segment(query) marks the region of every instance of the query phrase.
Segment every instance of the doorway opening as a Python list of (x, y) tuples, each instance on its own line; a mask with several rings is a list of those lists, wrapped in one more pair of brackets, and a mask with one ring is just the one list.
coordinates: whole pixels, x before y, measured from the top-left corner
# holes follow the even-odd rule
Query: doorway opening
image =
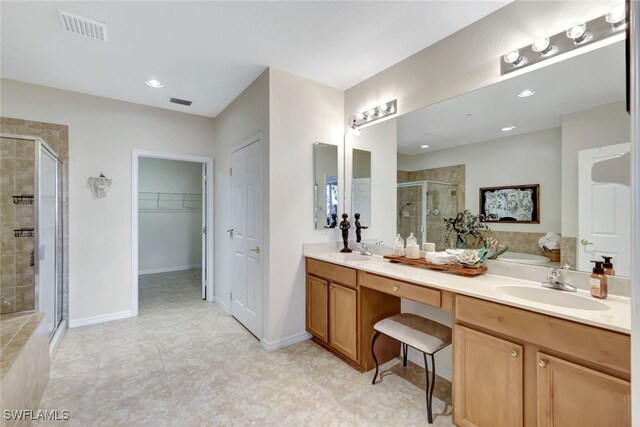
[(133, 220), (132, 253), (132, 315), (137, 315), (141, 307), (152, 309), (176, 302), (196, 302), (200, 300), (213, 301), (213, 238), (209, 230), (213, 230), (212, 187), (208, 181), (213, 168), (213, 159), (204, 157), (140, 151), (134, 151), (133, 156), (132, 216)]

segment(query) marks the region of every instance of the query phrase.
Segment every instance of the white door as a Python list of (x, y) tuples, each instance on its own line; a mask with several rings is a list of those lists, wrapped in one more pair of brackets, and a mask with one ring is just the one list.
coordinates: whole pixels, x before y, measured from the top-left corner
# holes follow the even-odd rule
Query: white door
[(361, 217), (361, 224), (368, 226), (372, 225), (371, 214), (371, 178), (354, 178), (352, 184), (352, 200), (353, 210), (352, 214), (360, 213)]
[(257, 337), (261, 339), (262, 327), (262, 269), (261, 260), (262, 238), (262, 142), (258, 140), (232, 153), (231, 159), (232, 207), (232, 246), (233, 250), (231, 310), (232, 315)]
[(588, 271), (592, 269), (591, 260), (602, 260), (601, 255), (612, 256), (615, 270), (617, 275), (630, 276), (631, 270), (630, 260), (631, 246), (631, 226), (629, 213), (631, 209), (631, 195), (629, 186), (611, 182), (594, 182), (591, 175), (593, 164), (616, 157), (630, 151), (630, 143), (614, 145), (579, 151), (579, 186), (578, 219), (579, 223), (578, 246), (578, 269), (582, 271)]
[(208, 274), (207, 267), (208, 251), (207, 236), (208, 232), (207, 225), (208, 216), (207, 203), (207, 194), (208, 196), (207, 187), (208, 184), (207, 179), (207, 164), (203, 162), (202, 167), (202, 203), (201, 209), (202, 231), (201, 235), (202, 241), (201, 243), (202, 247), (202, 259), (201, 263), (202, 267), (202, 284), (201, 295), (204, 301), (207, 297)]

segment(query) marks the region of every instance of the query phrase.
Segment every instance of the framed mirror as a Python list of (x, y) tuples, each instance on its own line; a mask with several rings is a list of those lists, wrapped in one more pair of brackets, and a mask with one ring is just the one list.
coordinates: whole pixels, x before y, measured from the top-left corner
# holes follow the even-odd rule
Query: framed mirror
[(339, 187), (338, 178), (338, 147), (334, 145), (316, 142), (313, 149), (314, 162), (313, 181), (314, 203), (313, 211), (314, 213), (314, 228), (318, 229), (335, 228), (338, 221), (338, 192)]
[[(630, 205), (631, 183), (628, 175), (630, 143), (630, 119), (625, 107), (625, 64), (624, 41), (617, 41), (560, 61), (504, 79), (497, 83), (395, 118), (397, 130), (396, 141), (387, 140), (388, 144), (395, 144), (397, 151), (397, 179), (395, 191), (382, 193), (376, 188), (372, 210), (395, 216), (396, 228), (384, 232), (387, 240), (396, 231), (405, 238), (412, 232), (421, 242), (434, 242), (438, 251), (458, 244), (455, 231), (447, 233), (446, 219), (451, 220), (467, 209), (471, 215), (492, 215), (488, 222), (479, 222), (491, 229), (481, 233), (485, 238), (494, 237), (510, 249), (498, 260), (558, 268), (567, 262), (578, 271), (591, 271), (591, 260), (602, 260), (602, 256), (612, 256), (617, 276), (629, 276), (631, 267), (630, 238)], [(362, 136), (372, 139), (383, 133), (382, 126), (377, 124), (362, 130)], [(375, 183), (382, 172), (374, 165), (371, 175)], [(471, 238), (462, 242), (469, 247), (475, 247), (480, 243)]]
[(371, 152), (369, 151), (354, 148), (352, 151), (352, 160), (353, 164), (352, 169), (352, 211), (353, 215), (359, 214), (359, 220), (362, 225), (367, 226), (371, 224), (371, 157)]

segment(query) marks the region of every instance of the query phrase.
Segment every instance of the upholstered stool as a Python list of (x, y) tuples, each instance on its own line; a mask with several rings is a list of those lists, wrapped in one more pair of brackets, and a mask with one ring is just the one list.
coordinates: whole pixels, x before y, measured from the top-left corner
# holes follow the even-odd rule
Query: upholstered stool
[[(451, 344), (452, 336), (451, 328), (439, 323), (411, 313), (402, 313), (381, 320), (374, 325), (375, 333), (372, 339), (371, 348), (376, 367), (372, 384), (375, 384), (378, 374), (378, 361), (375, 354), (375, 343), (381, 333), (402, 342), (403, 366), (407, 367), (407, 354), (408, 346), (422, 352), (424, 358), (426, 381), (426, 399), (428, 422), (433, 423), (432, 408), (432, 400), (436, 377), (434, 353)], [(432, 381), (429, 380), (429, 371), (427, 361), (427, 355), (431, 357), (432, 373)]]

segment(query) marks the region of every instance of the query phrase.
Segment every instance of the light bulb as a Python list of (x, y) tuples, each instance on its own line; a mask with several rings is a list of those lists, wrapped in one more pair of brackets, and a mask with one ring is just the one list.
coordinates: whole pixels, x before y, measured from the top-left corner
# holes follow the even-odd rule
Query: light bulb
[(371, 109), (367, 111), (367, 115), (370, 117), (372, 117), (376, 115), (376, 111), (375, 109)]
[(573, 25), (573, 26), (566, 30), (566, 36), (574, 41), (574, 43), (579, 44), (591, 40), (592, 36), (589, 32), (586, 31), (586, 23), (578, 23)]
[(388, 110), (388, 106), (385, 102), (385, 104), (383, 104), (378, 107), (381, 112), (386, 112)]
[(516, 66), (521, 65), (519, 64), (523, 63), (524, 58), (522, 57), (517, 49), (515, 49), (511, 51), (504, 55), (504, 61), (509, 64)]
[(616, 29), (621, 28), (626, 22), (626, 10), (625, 5), (621, 4), (612, 8), (605, 16), (606, 22), (611, 24)]
[(542, 55), (546, 55), (554, 53), (554, 46), (552, 46), (549, 37), (541, 37), (536, 39), (535, 39), (531, 46), (532, 50)]
[(424, 144), (426, 145), (421, 145), (421, 148), (429, 148), (429, 145), (428, 145)]
[(365, 117), (363, 113), (357, 113), (355, 117), (357, 121), (363, 120)]

